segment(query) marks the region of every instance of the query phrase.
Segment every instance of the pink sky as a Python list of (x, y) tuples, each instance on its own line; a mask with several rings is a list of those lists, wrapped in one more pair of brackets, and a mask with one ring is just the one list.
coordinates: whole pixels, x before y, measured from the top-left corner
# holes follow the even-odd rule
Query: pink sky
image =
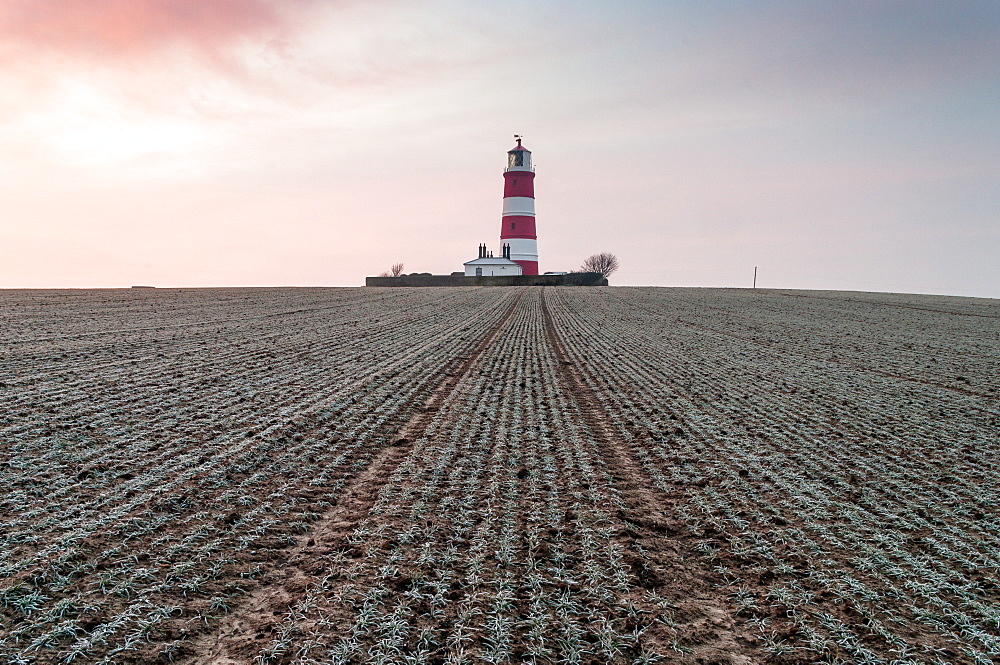
[(395, 0), (0, 0), (0, 287), (354, 285), (402, 260), (408, 271), (448, 273), (473, 257), (480, 241), (497, 248), (505, 155), (519, 132), (534, 155), (541, 270), (573, 270), (590, 253), (612, 250), (622, 261), (613, 284), (750, 286), (755, 265), (763, 287), (898, 291), (1000, 297), (1000, 126), (996, 121), (1000, 6), (994, 2), (769, 2), (740, 4), (689, 2), (406, 2)]

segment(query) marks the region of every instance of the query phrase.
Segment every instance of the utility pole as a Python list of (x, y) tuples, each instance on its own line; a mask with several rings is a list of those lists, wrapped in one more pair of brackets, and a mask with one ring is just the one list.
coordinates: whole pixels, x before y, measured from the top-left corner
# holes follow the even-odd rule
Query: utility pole
[(754, 290), (756, 287), (757, 272), (757, 268), (755, 265), (754, 269), (753, 286)]

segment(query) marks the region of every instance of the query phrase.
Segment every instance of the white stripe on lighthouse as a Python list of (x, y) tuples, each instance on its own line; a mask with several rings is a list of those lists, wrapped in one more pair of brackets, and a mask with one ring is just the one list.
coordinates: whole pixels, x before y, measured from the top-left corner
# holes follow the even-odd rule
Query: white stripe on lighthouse
[(511, 260), (538, 261), (537, 248), (537, 241), (534, 239), (520, 238), (509, 238), (502, 241), (509, 244), (511, 249)]
[(530, 197), (505, 197), (503, 200), (503, 208), (502, 215), (520, 215), (535, 216), (534, 205), (534, 199)]

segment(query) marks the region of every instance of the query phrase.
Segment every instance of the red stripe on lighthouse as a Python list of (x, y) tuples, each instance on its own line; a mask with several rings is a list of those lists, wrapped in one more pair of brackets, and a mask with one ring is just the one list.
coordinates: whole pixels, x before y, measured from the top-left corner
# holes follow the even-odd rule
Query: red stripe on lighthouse
[(527, 216), (508, 215), (502, 218), (502, 225), (501, 240), (512, 238), (536, 238), (535, 221), (535, 217)]
[(538, 261), (521, 261), (519, 260), (514, 262), (518, 264), (522, 267), (522, 275), (538, 275)]
[(508, 171), (504, 173), (504, 197), (534, 197), (533, 185), (534, 173), (529, 171)]

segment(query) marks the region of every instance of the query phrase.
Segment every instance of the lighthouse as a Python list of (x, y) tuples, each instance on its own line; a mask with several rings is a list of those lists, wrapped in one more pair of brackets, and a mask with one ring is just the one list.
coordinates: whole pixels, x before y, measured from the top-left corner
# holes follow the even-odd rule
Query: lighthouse
[(524, 275), (538, 275), (538, 263), (533, 186), (534, 172), (531, 162), (531, 152), (522, 146), (522, 136), (515, 135), (517, 145), (508, 152), (508, 160), (504, 175), (504, 192), (500, 240), (502, 246), (509, 246), (508, 252), (509, 259), (520, 265)]

